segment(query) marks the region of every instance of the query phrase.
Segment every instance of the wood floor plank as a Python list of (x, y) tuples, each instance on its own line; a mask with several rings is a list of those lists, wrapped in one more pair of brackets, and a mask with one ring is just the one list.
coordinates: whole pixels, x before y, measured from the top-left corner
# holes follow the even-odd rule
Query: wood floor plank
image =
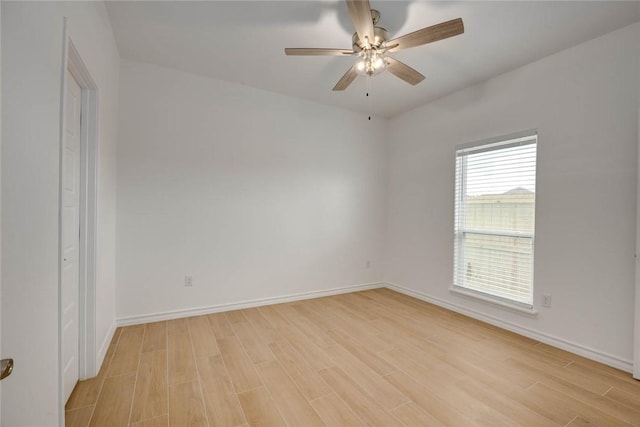
[(245, 317), (247, 318), (260, 342), (267, 345), (283, 339), (275, 327), (273, 327), (267, 319), (263, 315), (258, 308), (252, 308), (244, 310)]
[(378, 314), (369, 307), (365, 308), (353, 303), (352, 301), (345, 300), (344, 295), (338, 295), (333, 297), (330, 303), (337, 311), (340, 316), (347, 316), (355, 320), (356, 319), (361, 322), (370, 322), (378, 318)]
[(264, 387), (255, 389), (238, 394), (239, 399), (247, 419), (249, 425), (253, 427), (269, 427), (288, 426), (279, 412), (274, 402), (269, 393)]
[(458, 402), (449, 402), (440, 397), (438, 393), (435, 393), (424, 386), (416, 382), (406, 374), (400, 371), (396, 371), (384, 377), (392, 384), (410, 398), (423, 410), (443, 424), (449, 426), (480, 426), (476, 422), (459, 412)]
[(225, 337), (236, 336), (230, 324), (224, 314), (225, 313), (214, 313), (212, 314), (208, 314), (207, 317), (208, 321), (216, 339), (225, 338)]
[[(119, 333), (115, 335), (106, 354), (102, 365), (97, 376), (77, 383), (71, 395), (66, 403), (65, 408), (67, 410), (84, 407), (91, 405), (95, 405), (102, 387), (111, 363), (119, 337)], [(117, 329), (121, 332), (121, 327)]]
[(597, 425), (612, 427), (629, 427), (631, 424), (617, 418), (592, 406), (587, 403), (575, 398), (572, 391), (568, 394), (545, 385), (546, 384), (539, 383), (527, 390), (534, 395), (538, 399), (546, 404), (552, 404), (561, 405), (581, 417), (589, 420)]
[(167, 348), (169, 376), (169, 385), (179, 384), (196, 381), (198, 378), (198, 374), (191, 344), (191, 338), (189, 334), (189, 327), (186, 319), (177, 319), (167, 322)]
[(538, 351), (573, 361), (576, 365), (592, 368), (604, 373), (620, 378), (632, 383), (638, 382), (632, 378), (631, 374), (609, 366), (603, 365), (603, 364), (563, 350), (543, 343), (537, 343), (534, 348)]
[(215, 392), (223, 394), (234, 394), (236, 393), (223, 359), (221, 355), (201, 357), (196, 360), (199, 377), (203, 391), (208, 392)]
[(168, 348), (168, 386), (172, 385), (196, 381), (198, 380), (198, 376), (192, 346), (187, 319), (178, 319), (169, 321), (167, 324)]
[(588, 368), (588, 372), (598, 372), (602, 374), (606, 374), (608, 376), (612, 376), (616, 378), (627, 382), (633, 384), (638, 384), (638, 380), (634, 379), (630, 372), (626, 372), (616, 368), (608, 366), (598, 362), (591, 360), (587, 359), (577, 355), (573, 355), (573, 365), (579, 367), (583, 367)]
[(258, 310), (262, 315), (269, 323), (272, 327), (278, 330), (283, 327), (289, 327), (291, 326), (289, 322), (278, 310), (279, 303), (275, 305), (263, 306), (258, 308)]
[(439, 394), (449, 402), (457, 402), (461, 413), (481, 425), (506, 427), (521, 426), (525, 427), (525, 425), (518, 422), (512, 418), (496, 410), (492, 407), (488, 405), (476, 396), (467, 393), (457, 385), (450, 385), (445, 388), (439, 390)]
[(374, 371), (380, 375), (385, 375), (394, 371), (396, 367), (387, 362), (375, 353), (368, 344), (369, 339), (365, 336), (361, 335), (358, 339), (349, 334), (341, 328), (337, 328), (327, 332), (328, 334), (333, 340)]
[(640, 390), (638, 390), (634, 393), (629, 393), (623, 390), (619, 389), (614, 385), (605, 395), (606, 397), (631, 408), (640, 408)]
[(145, 331), (142, 352), (146, 352), (160, 350), (167, 350), (167, 324), (164, 320), (160, 322), (156, 322), (145, 324)]
[(108, 348), (107, 351), (106, 355), (107, 355), (115, 353), (115, 350), (120, 337), (122, 333), (123, 327), (117, 327), (115, 331), (114, 330), (114, 335)]
[(169, 425), (172, 427), (205, 427), (208, 425), (203, 404), (202, 394), (201, 394), (199, 382), (198, 381), (177, 384), (169, 386)]
[[(598, 409), (619, 419), (634, 425), (640, 426), (640, 408), (632, 408), (622, 404), (603, 395), (581, 387), (576, 385), (577, 381), (583, 384), (591, 384), (589, 381), (576, 379), (575, 372), (568, 375), (558, 375), (554, 370), (552, 374), (548, 374), (540, 368), (534, 368), (515, 360), (509, 359), (505, 362), (514, 366), (518, 366), (524, 369), (529, 369), (540, 375), (542, 383), (551, 388), (586, 403), (592, 407)], [(597, 380), (596, 378), (592, 378), (594, 384)]]
[(567, 423), (567, 427), (592, 427), (596, 425), (590, 421), (583, 418), (579, 416), (576, 416), (568, 425)]
[(480, 352), (487, 355), (494, 360), (498, 360), (490, 355), (498, 353), (502, 360), (509, 357), (518, 359), (523, 361), (527, 361), (537, 365), (541, 364), (547, 366), (551, 365), (555, 368), (565, 368), (571, 361), (558, 356), (547, 354), (530, 346), (523, 346), (519, 344), (515, 344), (499, 339), (491, 339), (473, 343), (473, 348)]
[(133, 326), (124, 327), (121, 333), (107, 376), (114, 376), (137, 371), (140, 354), (142, 349), (143, 338), (145, 329), (144, 325), (137, 325)]
[(504, 361), (504, 364), (517, 367), (528, 370), (532, 376), (536, 376), (541, 380), (544, 378), (557, 378), (572, 384), (577, 387), (594, 393), (600, 395), (604, 394), (610, 389), (611, 385), (604, 382), (600, 379), (596, 377), (583, 375), (578, 371), (571, 369), (570, 367), (562, 368), (529, 359), (521, 358), (510, 358)]
[(207, 316), (197, 316), (195, 317), (188, 318), (188, 322), (193, 345), (194, 353), (196, 358), (205, 356), (216, 355), (220, 353), (215, 340), (215, 336), (210, 326)]
[(161, 416), (168, 413), (167, 392), (168, 394), (167, 375), (168, 370), (167, 354), (166, 350), (144, 352), (141, 357), (140, 364), (137, 374), (136, 384), (130, 422), (133, 423)]
[(625, 392), (632, 395), (640, 396), (640, 381), (633, 379), (629, 373), (626, 377), (622, 377), (609, 373), (612, 371), (604, 370), (601, 368), (572, 362), (564, 368), (567, 370), (575, 374), (581, 374), (595, 379), (599, 382), (616, 388), (617, 390)]
[(327, 383), (332, 387), (335, 392), (350, 408), (365, 424), (375, 426), (398, 426), (402, 424), (380, 407), (380, 403), (375, 400), (340, 368), (336, 367), (320, 370), (320, 374)]
[(168, 415), (162, 415), (162, 416), (150, 419), (133, 424), (130, 424), (131, 427), (169, 427), (169, 420)]
[[(336, 312), (337, 308), (334, 300), (334, 296), (329, 296), (308, 300), (310, 304), (306, 304), (300, 305), (313, 312), (318, 316), (320, 316), (328, 320), (336, 318)], [(334, 320), (330, 320), (331, 322)]]
[[(495, 395), (493, 399), (482, 394), (478, 395), (466, 392), (473, 387), (472, 381), (466, 378), (466, 374), (425, 353), (413, 353), (396, 349), (390, 352), (405, 372), (412, 376), (414, 380), (449, 401), (455, 401), (459, 403), (459, 411), (480, 424), (511, 426), (519, 424), (519, 419), (532, 414), (532, 410), (512, 400), (513, 408), (502, 402), (508, 398)], [(536, 421), (543, 425), (557, 425), (543, 417)], [(477, 388), (480, 392), (483, 388)]]
[(335, 362), (340, 365), (341, 369), (349, 375), (361, 387), (365, 390), (384, 408), (389, 410), (409, 401), (410, 399), (382, 377), (369, 368), (341, 346), (337, 345), (327, 349), (327, 352), (333, 357)]
[(245, 352), (238, 338), (234, 337), (226, 337), (228, 338), (218, 339), (217, 342), (228, 372), (237, 393), (240, 393), (263, 386), (262, 382), (251, 361)]
[(559, 424), (535, 412), (517, 400), (503, 394), (494, 391), (476, 383), (473, 381), (465, 380), (458, 383), (458, 387), (468, 395), (484, 403), (489, 407), (521, 425), (528, 427), (557, 427), (565, 424)]
[(410, 402), (391, 411), (392, 414), (406, 426), (421, 426), (444, 427), (442, 423), (434, 417), (423, 410), (414, 402)]
[(222, 313), (231, 324), (238, 323), (248, 322), (248, 320), (244, 315), (243, 310), (232, 310), (234, 311), (229, 311)]
[(90, 421), (93, 411), (94, 407), (93, 405), (75, 409), (65, 411), (65, 427), (85, 427), (89, 426)]
[(549, 387), (575, 398), (587, 404), (591, 407), (618, 419), (635, 426), (640, 426), (640, 408), (632, 408), (618, 402), (607, 397), (576, 387), (573, 384), (557, 378), (555, 379), (545, 379), (541, 382)]
[(365, 426), (362, 422), (344, 402), (343, 400), (334, 393), (332, 393), (318, 398), (310, 402), (313, 407), (319, 415), (324, 423), (328, 427), (354, 427)]
[(462, 372), (473, 381), (480, 383), (486, 388), (490, 389), (494, 393), (508, 396), (541, 416), (551, 420), (560, 425), (565, 425), (575, 417), (578, 413), (568, 410), (563, 406), (553, 402), (543, 401), (531, 395), (529, 391), (518, 385), (518, 380), (513, 378), (507, 370), (506, 374), (499, 366), (480, 364), (473, 360), (467, 360), (463, 355), (457, 356), (450, 356), (450, 355), (441, 360)]
[(431, 354), (448, 364), (452, 364), (457, 360), (461, 360), (483, 366), (487, 367), (502, 378), (507, 378), (512, 382), (523, 388), (527, 388), (539, 381), (540, 376), (528, 369), (511, 365), (486, 358), (483, 354), (478, 352), (471, 348), (448, 348), (446, 344), (437, 344), (429, 340), (423, 345), (412, 340), (406, 340), (412, 345), (420, 345), (419, 349), (427, 354)]
[(366, 291), (116, 329), (97, 378), (79, 382), (66, 405), (66, 427), (109, 426), (135, 427), (293, 425), (397, 425), (541, 427), (593, 425), (609, 427), (640, 426), (640, 384), (630, 374), (387, 289)]
[(343, 326), (343, 320), (336, 316), (318, 307), (316, 307), (312, 299), (309, 302), (305, 301), (305, 304), (302, 304), (295, 307), (296, 312), (305, 318), (313, 324), (316, 325), (324, 331), (329, 331), (338, 327)]
[(402, 348), (397, 348), (387, 352), (380, 353), (380, 356), (385, 358), (389, 363), (394, 365), (399, 369), (412, 376), (419, 382), (433, 384), (436, 379), (440, 378), (442, 380), (438, 384), (443, 387), (453, 382), (465, 379), (465, 374), (454, 367), (439, 359), (427, 353), (421, 351), (410, 346), (406, 346)]
[(428, 339), (429, 343), (434, 344), (441, 348), (446, 348), (449, 353), (472, 352), (475, 354), (479, 355), (484, 359), (496, 361), (501, 361), (514, 356), (510, 353), (506, 353), (495, 348), (487, 347), (488, 348), (478, 349), (482, 342), (476, 341), (470, 341), (463, 337), (455, 334), (447, 333), (440, 335), (430, 336)]
[(324, 424), (315, 411), (277, 361), (263, 363), (257, 366), (259, 372), (267, 389), (278, 407), (281, 415), (289, 425), (294, 425), (317, 426), (322, 427)]
[(380, 288), (378, 289), (361, 292), (366, 297), (375, 298), (384, 306), (389, 306), (393, 302), (399, 303), (401, 311), (407, 311), (407, 307), (419, 312), (434, 313), (438, 319), (446, 320), (447, 319), (458, 319), (462, 317), (470, 319), (459, 314), (442, 307), (412, 297), (386, 288)]
[[(410, 342), (419, 347), (422, 345), (429, 345), (426, 340), (441, 333), (427, 330), (418, 331), (412, 328), (403, 328), (404, 324), (413, 322), (412, 320), (404, 318), (394, 318), (391, 316), (384, 315), (380, 318), (372, 322), (381, 332), (377, 335), (385, 345), (376, 350), (380, 351), (384, 351), (389, 349), (399, 342)], [(433, 330), (433, 324), (429, 329)]]
[(448, 334), (458, 337), (466, 339), (472, 342), (481, 342), (486, 340), (491, 336), (485, 328), (478, 328), (476, 323), (472, 321), (466, 322), (460, 322), (459, 319), (452, 319), (452, 320), (444, 322), (443, 326), (448, 332)]
[(106, 378), (89, 425), (92, 427), (103, 427), (124, 426), (128, 425), (129, 418), (135, 383), (135, 372)]
[(254, 364), (275, 360), (275, 358), (269, 347), (259, 339), (254, 329), (250, 323), (247, 322), (233, 323), (232, 327), (238, 339), (249, 357)]
[(298, 329), (311, 341), (317, 346), (321, 348), (325, 348), (333, 345), (336, 343), (327, 335), (325, 330), (303, 315), (298, 310), (292, 309), (289, 317), (294, 327)]
[(300, 390), (303, 395), (309, 400), (312, 400), (325, 395), (331, 393), (331, 389), (329, 387), (320, 376), (288, 342), (276, 342), (269, 345), (278, 361)]
[[(390, 342), (379, 337), (379, 333), (384, 332), (381, 330), (377, 330), (376, 323), (370, 322), (364, 322), (356, 318), (346, 315), (340, 315), (343, 320), (343, 325), (349, 325), (348, 328), (350, 335), (359, 337), (358, 340), (362, 345), (366, 345), (369, 350), (375, 353), (391, 349), (394, 345)], [(393, 332), (397, 332), (396, 328)]]
[(204, 402), (210, 426), (236, 426), (244, 424), (246, 421), (245, 417), (223, 361), (222, 356), (217, 355), (200, 358), (196, 361), (200, 378), (203, 394), (204, 392)]
[(324, 350), (317, 346), (312, 342), (298, 329), (291, 326), (282, 326), (279, 330), (283, 336), (296, 350), (314, 369), (318, 370), (333, 366), (335, 366), (335, 363)]
[(216, 426), (222, 427), (239, 426), (245, 425), (245, 415), (239, 403), (238, 397), (234, 394), (218, 394), (214, 392), (208, 392), (204, 394), (204, 403), (209, 422), (209, 426), (213, 427)]
[[(365, 304), (369, 307), (368, 310), (372, 316), (367, 320), (375, 320), (381, 318), (390, 316), (398, 320), (402, 319), (403, 317), (410, 318), (417, 320), (415, 316), (420, 314), (424, 311), (420, 308), (417, 308), (412, 305), (394, 298), (376, 293), (361, 293), (360, 297), (367, 301)], [(443, 319), (437, 319), (435, 323), (443, 323)]]
[(355, 292), (351, 293), (342, 294), (337, 296), (338, 301), (345, 307), (353, 311), (357, 311), (367, 321), (373, 320), (377, 318), (378, 314), (373, 310), (372, 310), (370, 305), (365, 303), (367, 299), (362, 292)]

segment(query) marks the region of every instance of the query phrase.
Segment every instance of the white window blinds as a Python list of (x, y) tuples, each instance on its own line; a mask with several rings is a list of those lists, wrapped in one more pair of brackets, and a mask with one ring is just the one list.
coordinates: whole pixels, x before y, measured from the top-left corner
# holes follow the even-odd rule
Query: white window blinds
[(533, 302), (533, 264), (537, 136), (533, 131), (518, 136), (489, 141), (456, 150), (454, 286), (511, 302), (531, 307)]

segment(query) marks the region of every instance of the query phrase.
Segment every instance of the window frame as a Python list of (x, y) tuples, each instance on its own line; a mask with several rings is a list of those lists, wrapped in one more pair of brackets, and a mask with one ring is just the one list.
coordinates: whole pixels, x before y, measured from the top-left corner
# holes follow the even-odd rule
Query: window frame
[[(525, 232), (505, 230), (480, 230), (468, 229), (463, 226), (465, 222), (464, 217), (465, 212), (463, 206), (467, 184), (467, 173), (466, 162), (462, 161), (459, 167), (459, 160), (467, 153), (475, 154), (484, 152), (500, 150), (518, 146), (535, 144), (536, 148), (535, 161), (535, 168), (536, 192), (537, 194), (537, 182), (538, 162), (537, 155), (538, 133), (536, 129), (525, 131), (455, 146), (454, 203), (454, 236), (453, 281), (450, 291), (459, 295), (486, 302), (527, 314), (535, 315), (534, 269), (535, 261), (535, 222), (536, 193), (534, 198), (534, 223), (532, 232)], [(531, 303), (524, 302), (463, 286), (460, 282), (460, 274), (464, 269), (459, 268), (459, 263), (464, 261), (464, 237), (467, 233), (498, 236), (526, 238), (531, 239), (531, 253), (530, 257), (531, 279)]]

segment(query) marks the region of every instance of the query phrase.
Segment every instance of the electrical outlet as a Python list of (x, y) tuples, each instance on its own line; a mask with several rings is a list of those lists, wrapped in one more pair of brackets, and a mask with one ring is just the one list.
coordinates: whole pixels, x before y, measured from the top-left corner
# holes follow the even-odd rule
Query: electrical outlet
[(193, 277), (189, 275), (187, 275), (186, 274), (184, 284), (185, 282), (185, 287), (192, 287), (193, 285)]
[(542, 297), (542, 306), (544, 307), (551, 308), (552, 300), (552, 296), (549, 294), (543, 294)]

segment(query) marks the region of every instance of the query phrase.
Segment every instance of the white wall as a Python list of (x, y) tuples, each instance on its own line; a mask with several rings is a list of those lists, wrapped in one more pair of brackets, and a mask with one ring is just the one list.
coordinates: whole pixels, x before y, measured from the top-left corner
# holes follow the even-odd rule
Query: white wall
[[(117, 316), (123, 318), (322, 290), (379, 281), (381, 274), (382, 230), (384, 219), (384, 186), (386, 179), (384, 148), (386, 120), (378, 119), (368, 122), (366, 116), (293, 98), (141, 63), (123, 61), (121, 66), (120, 131), (118, 152), (117, 245)], [(193, 288), (184, 287), (184, 275), (193, 275)]]
[(15, 358), (16, 366), (13, 375), (2, 383), (2, 426), (55, 426), (61, 418), (58, 374), (58, 201), (61, 85), (63, 34), (63, 15), (69, 18), (69, 33), (100, 89), (99, 226), (102, 230), (98, 242), (98, 300), (97, 339), (100, 346), (114, 320), (114, 275), (115, 157), (117, 122), (118, 55), (105, 8), (102, 3), (89, 2), (73, 3), (17, 3), (2, 1), (2, 230), (2, 353)]
[[(633, 342), (635, 225), (638, 135), (638, 92), (640, 24), (635, 24), (456, 93), (396, 118), (389, 123), (390, 149), (386, 280), (422, 294), (441, 304), (464, 310), (474, 310), (476, 315), (569, 344), (573, 343), (611, 363), (630, 369)], [(454, 183), (454, 149), (456, 145), (534, 128), (539, 131), (535, 258), (535, 302), (538, 306), (542, 293), (553, 294), (553, 308), (539, 308), (538, 318), (530, 318), (452, 294), (447, 290), (452, 282)]]

